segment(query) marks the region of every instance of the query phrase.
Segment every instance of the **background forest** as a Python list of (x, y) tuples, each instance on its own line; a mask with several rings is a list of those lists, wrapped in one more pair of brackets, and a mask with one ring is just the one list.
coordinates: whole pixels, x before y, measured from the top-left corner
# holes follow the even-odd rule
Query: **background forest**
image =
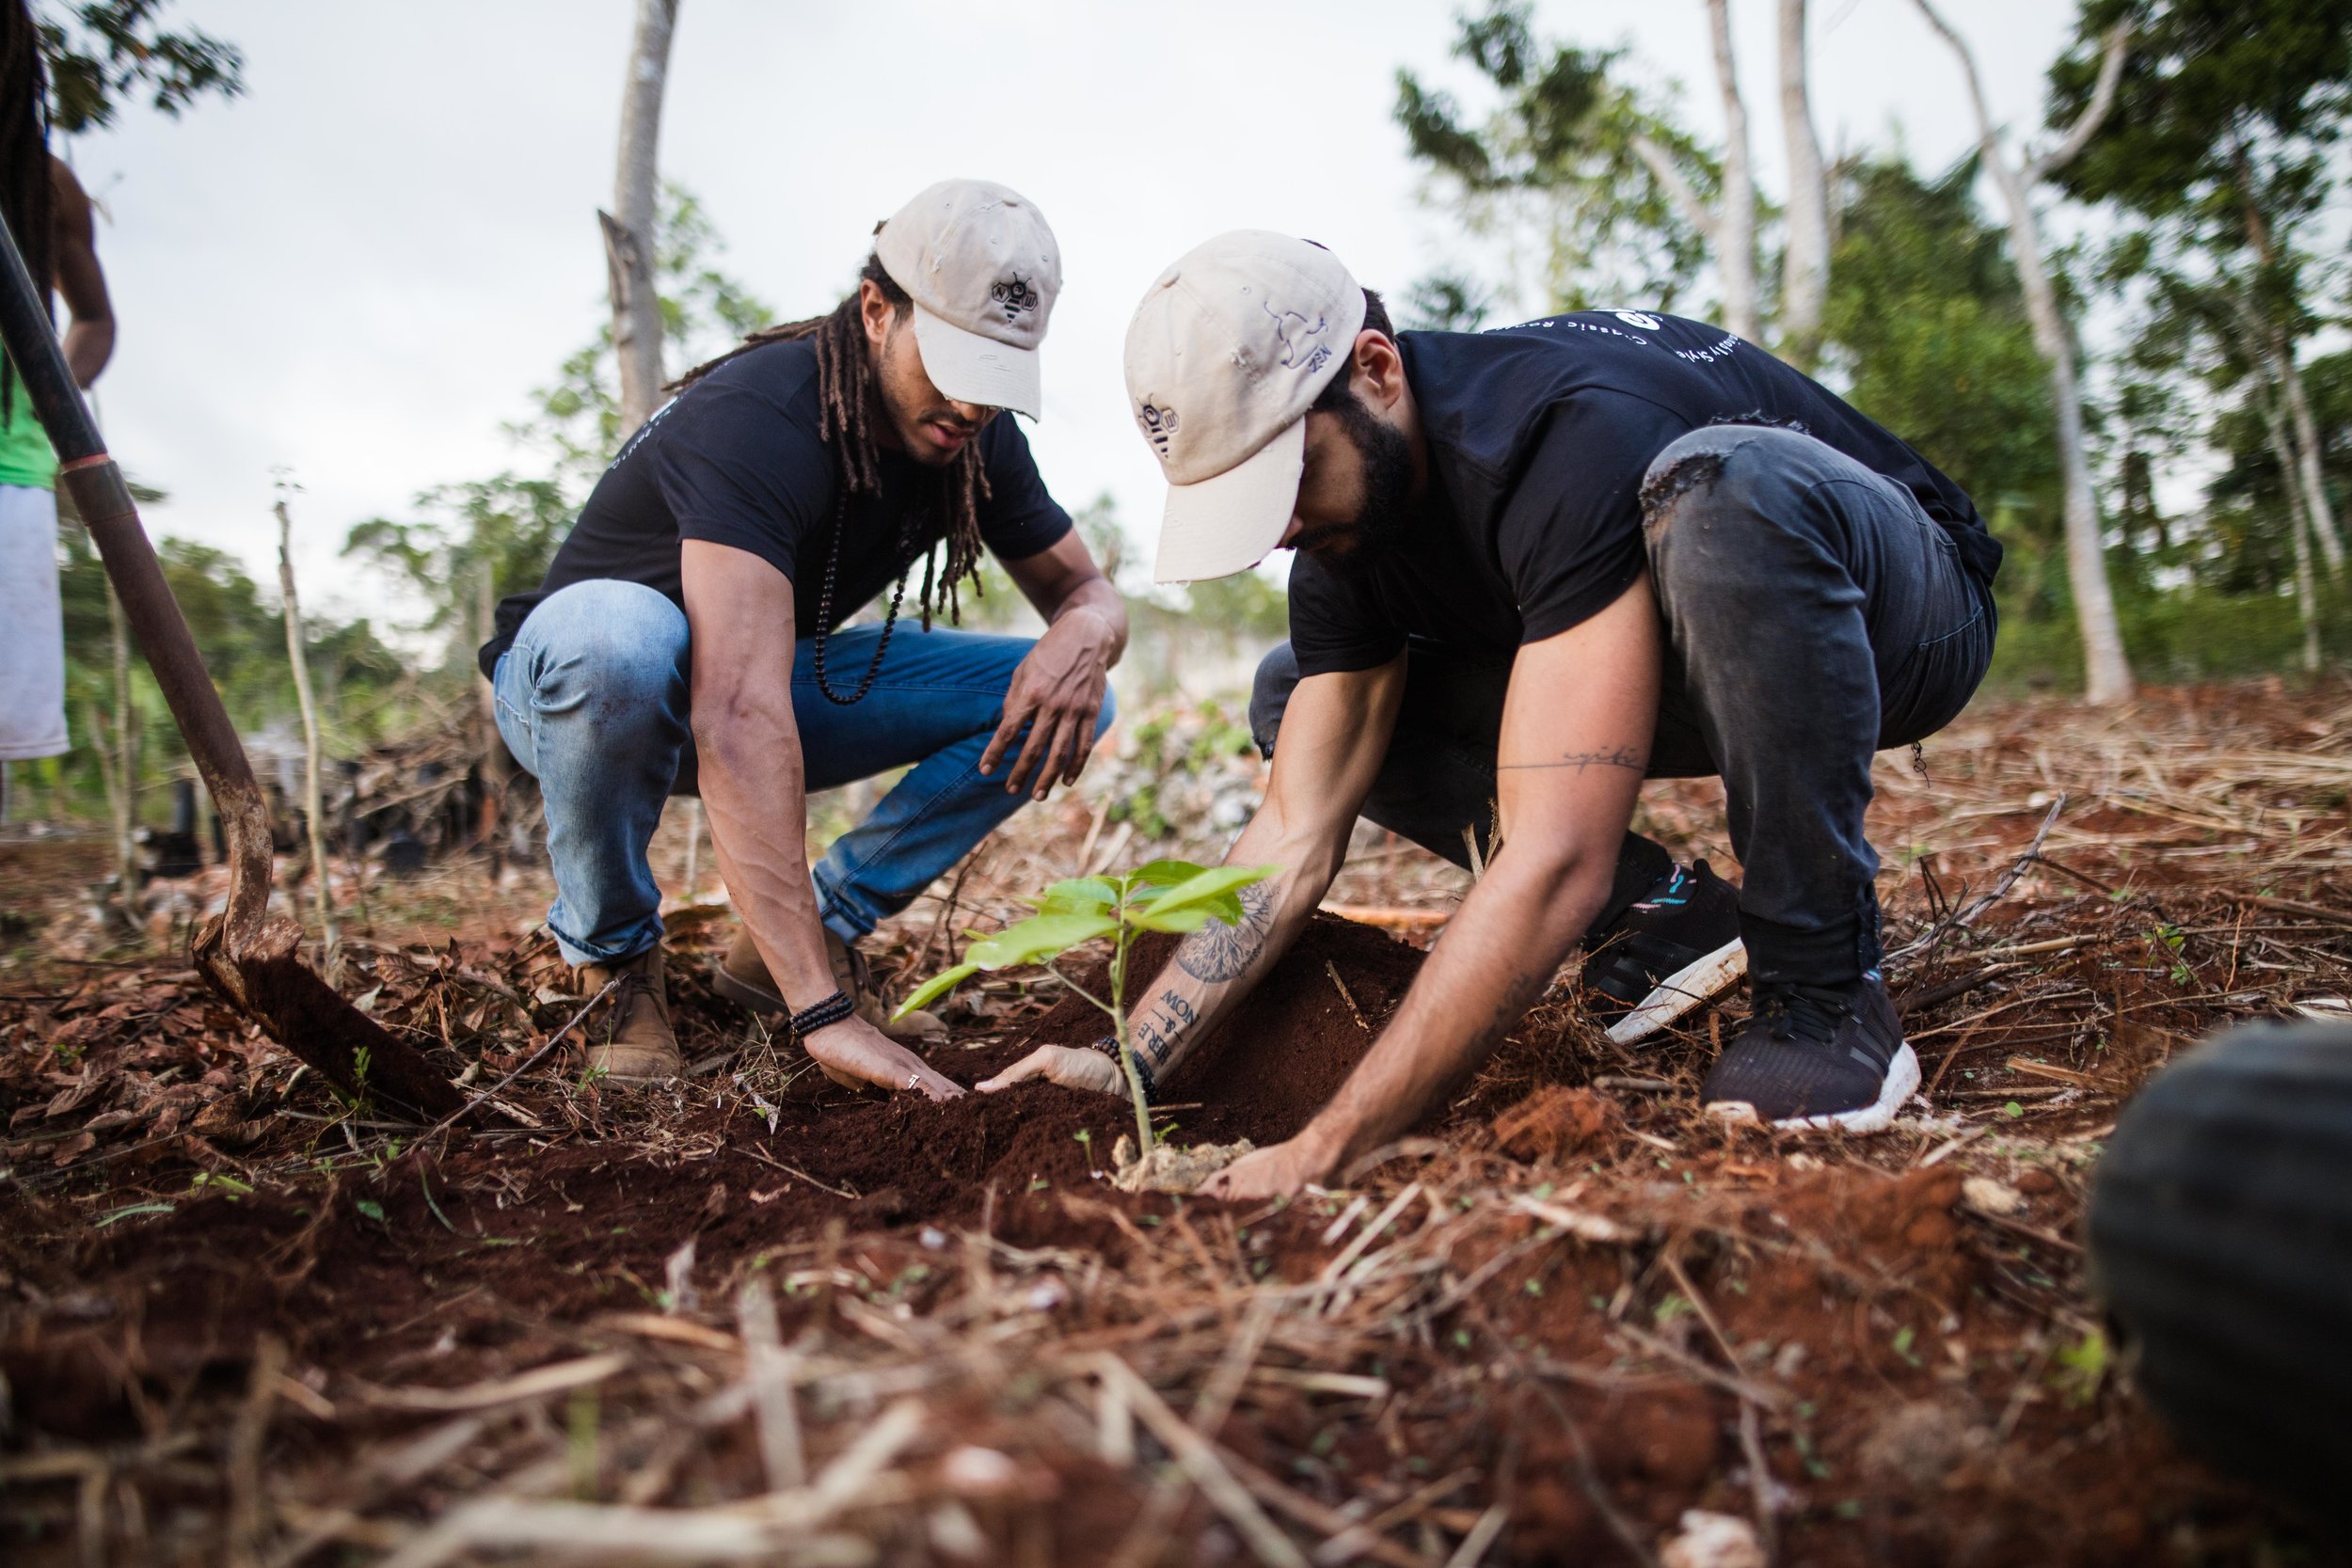
[[(1782, 0), (1772, 102), (1744, 103), (1733, 74), (1726, 0), (1709, 0), (1713, 73), (1678, 84), (1629, 51), (1558, 41), (1523, 3), (1463, 12), (1450, 57), (1399, 62), (1390, 135), (1409, 148), (1429, 225), (1447, 233), (1452, 261), (1393, 299), (1404, 325), (1470, 331), (1565, 308), (1654, 308), (1715, 319), (1804, 366), (1966, 485), (2009, 547), (1994, 686), (2057, 688), (2112, 702), (2140, 684), (2316, 670), (2352, 657), (2345, 513), (2352, 508), (2352, 275), (2345, 259), (2344, 119), (2352, 103), (2352, 9), (2338, 0), (2080, 0), (2070, 47), (2049, 66), (2040, 122), (1999, 124), (1979, 103), (1981, 147), (1956, 165), (1922, 167), (1895, 133), (1857, 147), (1821, 148), (1809, 103), (1804, 0)], [(496, 597), (533, 584), (625, 430), (612, 329), (583, 299), (580, 345), (532, 394), (500, 472), (452, 476), (383, 516), (315, 518), (290, 477), (279, 500), (303, 527), (333, 530), (383, 592), (364, 619), (310, 615), (302, 627), (331, 752), (347, 756), (388, 736), (468, 722), (479, 701), (470, 655)], [(10, 816), (92, 819), (114, 799), (151, 817), (180, 756), (158, 696), (114, 623), (103, 574), (75, 529), (61, 541), (73, 752), (10, 770)], [(246, 89), (235, 44), (179, 25), (150, 0), (44, 7), (57, 142), (120, 114), (164, 113)], [(1176, 594), (1148, 585), (1150, 517), (1121, 517), (1104, 496), (1081, 522), (1136, 604), (1137, 643), (1120, 680), (1131, 697), (1231, 689), (1284, 624), (1280, 587), (1256, 574)], [(251, 734), (294, 734), (296, 706), (275, 567), (165, 536), (166, 569), (235, 718)], [(651, 261), (670, 374), (774, 317), (729, 271), (723, 236), (684, 183), (661, 184)], [(1015, 626), (1025, 612), (999, 572), (973, 617)], [(1760, 188), (1752, 143), (1785, 147), (1786, 189)], [(1721, 96), (1725, 136), (1693, 131), (1689, 106), (1698, 93)], [(1967, 49), (1928, 5), (1910, 0), (1941, 40)], [(165, 499), (172, 475), (138, 473)]]

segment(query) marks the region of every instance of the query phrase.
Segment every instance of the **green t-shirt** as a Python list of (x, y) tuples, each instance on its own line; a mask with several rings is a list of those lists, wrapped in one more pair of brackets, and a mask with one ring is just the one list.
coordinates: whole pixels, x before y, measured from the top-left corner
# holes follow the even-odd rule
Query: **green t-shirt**
[(8, 408), (5, 420), (0, 420), (0, 484), (48, 489), (55, 489), (56, 459), (34, 411), (29, 394), (11, 368), (8, 376)]

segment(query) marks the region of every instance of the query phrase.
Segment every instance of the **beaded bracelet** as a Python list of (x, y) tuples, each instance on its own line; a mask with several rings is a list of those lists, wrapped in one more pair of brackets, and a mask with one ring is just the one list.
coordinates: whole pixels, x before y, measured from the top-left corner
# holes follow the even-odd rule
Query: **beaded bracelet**
[(1122, 1056), (1115, 1035), (1104, 1037), (1093, 1044), (1093, 1049), (1108, 1056), (1124, 1070), (1129, 1066), (1128, 1055), (1132, 1056), (1133, 1070), (1148, 1101), (1155, 1094), (1155, 1078), (1141, 1051), (1136, 1051)]
[(832, 995), (805, 1009), (789, 1015), (787, 1027), (793, 1037), (803, 1038), (810, 1034), (850, 1017), (855, 1011), (855, 1003), (837, 989)]

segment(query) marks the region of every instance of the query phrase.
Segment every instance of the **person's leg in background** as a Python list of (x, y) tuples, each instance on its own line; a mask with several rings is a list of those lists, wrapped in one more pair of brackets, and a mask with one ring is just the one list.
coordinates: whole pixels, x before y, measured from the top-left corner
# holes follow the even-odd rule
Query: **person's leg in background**
[[(1508, 657), (1415, 641), (1407, 651), (1406, 681), (1394, 736), (1362, 811), (1365, 817), (1465, 869), (1470, 869), (1470, 834), (1486, 853), (1494, 825), (1497, 750), (1512, 663)], [(1656, 842), (1629, 832), (1621, 846), (1612, 894), (1585, 939), (1587, 1006), (1614, 1026), (1639, 1014), (1626, 1038), (1641, 1038), (1737, 977), (1734, 891), (1705, 866), (1683, 868)], [(1285, 641), (1264, 657), (1255, 679), (1250, 708), (1251, 732), (1263, 755), (1272, 757), (1284, 711), (1301, 676), (1291, 645)], [(1670, 772), (1708, 770), (1680, 754), (1658, 759)], [(1705, 992), (1693, 992), (1700, 974), (1723, 971)]]
[(60, 589), (56, 553), (57, 525), (54, 492), (34, 485), (0, 484), (0, 800), (5, 800), (5, 777), (10, 763), (59, 755), (71, 749), (65, 712), (65, 665)]
[(671, 1077), (679, 1066), (661, 972), (660, 895), (646, 854), (689, 739), (688, 626), (683, 610), (655, 589), (632, 582), (596, 578), (562, 588), (536, 606), (497, 665), (495, 687), (500, 733), (519, 764), (540, 783), (557, 895), (547, 918), (563, 956), (592, 991), (612, 981), (618, 987), (608, 1042), (591, 1053), (590, 1065), (624, 1080)]

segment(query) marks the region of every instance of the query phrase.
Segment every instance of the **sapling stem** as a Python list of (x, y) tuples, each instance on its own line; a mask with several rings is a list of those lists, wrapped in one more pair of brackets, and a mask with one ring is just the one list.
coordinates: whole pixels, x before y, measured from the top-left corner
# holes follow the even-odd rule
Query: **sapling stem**
[(1136, 1123), (1138, 1158), (1150, 1152), (1153, 1146), (1148, 1101), (1130, 1034), (1124, 1002), (1127, 960), (1136, 929), (1126, 918), (1127, 889), (1122, 883), (1120, 894), (1120, 922), (1114, 935), (1114, 949), (1110, 971), (1112, 1006), (1110, 1010), (1116, 1040), (1126, 1075)]

